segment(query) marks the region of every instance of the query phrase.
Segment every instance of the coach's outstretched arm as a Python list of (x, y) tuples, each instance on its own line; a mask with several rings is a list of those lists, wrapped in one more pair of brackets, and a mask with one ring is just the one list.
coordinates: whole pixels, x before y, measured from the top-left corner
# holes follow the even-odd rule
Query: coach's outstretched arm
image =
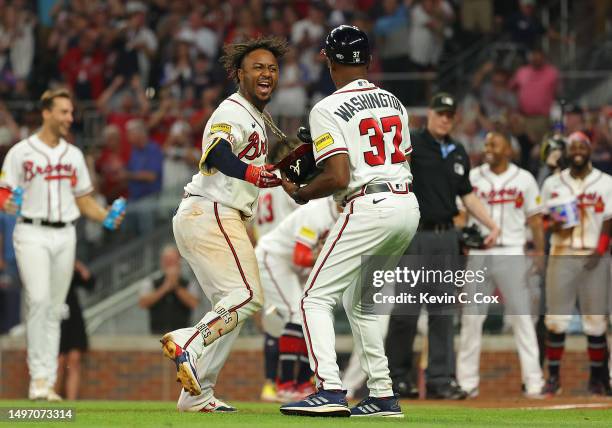
[[(81, 214), (94, 221), (101, 223), (104, 221), (108, 214), (108, 210), (102, 207), (93, 197), (91, 193), (86, 195), (75, 198), (78, 207)], [(119, 227), (122, 222), (124, 217), (124, 213), (123, 213), (115, 219), (114, 224), (114, 228), (115, 230)]]
[(471, 192), (461, 197), (462, 201), (470, 215), (474, 217), (488, 228), (490, 231), (489, 235), (485, 238), (484, 243), (486, 248), (494, 246), (500, 233), (499, 227), (493, 220), (480, 200), (473, 192)]
[(323, 171), (319, 174), (308, 184), (301, 188), (296, 184), (284, 178), (282, 184), (285, 191), (299, 204), (304, 204), (311, 200), (329, 196), (339, 191), (347, 188), (350, 180), (350, 167), (348, 154), (340, 153), (330, 157), (324, 161), (324, 166)]

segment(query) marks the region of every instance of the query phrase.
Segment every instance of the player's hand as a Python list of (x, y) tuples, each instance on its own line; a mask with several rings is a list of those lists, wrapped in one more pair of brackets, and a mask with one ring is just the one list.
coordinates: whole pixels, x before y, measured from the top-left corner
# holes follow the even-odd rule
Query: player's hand
[(586, 257), (586, 260), (583, 266), (587, 270), (592, 270), (597, 267), (601, 258), (601, 256), (597, 251), (593, 251), (590, 255)]
[(13, 198), (13, 196), (12, 196), (6, 200), (3, 207), (2, 208), (7, 214), (14, 215), (16, 214), (19, 208), (17, 204), (15, 202)]
[(485, 238), (483, 244), (485, 249), (486, 248), (490, 248), (494, 246), (500, 234), (500, 230), (497, 226), (495, 228), (491, 230), (487, 237)]
[(276, 187), (282, 184), (282, 180), (278, 176), (271, 172), (275, 167), (272, 165), (265, 165), (260, 167), (255, 165), (249, 164), (246, 171), (245, 176), (245, 181), (249, 182), (253, 184), (259, 188), (267, 188)]
[(282, 186), (284, 190), (285, 190), (287, 194), (291, 195), (299, 189), (299, 186), (295, 183), (288, 179), (285, 174), (281, 171), (282, 182)]
[(114, 224), (113, 230), (118, 230), (123, 221), (125, 217), (125, 211), (123, 211), (114, 221), (113, 226)]

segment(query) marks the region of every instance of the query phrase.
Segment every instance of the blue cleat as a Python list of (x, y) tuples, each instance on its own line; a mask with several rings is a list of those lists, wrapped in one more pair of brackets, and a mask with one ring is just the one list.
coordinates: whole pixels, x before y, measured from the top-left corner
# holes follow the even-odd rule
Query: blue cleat
[(286, 404), (280, 407), (281, 413), (286, 415), (332, 417), (348, 417), (352, 415), (348, 405), (345, 391), (335, 391), (321, 390), (316, 393), (310, 395), (303, 400)]
[(368, 397), (358, 403), (355, 407), (351, 408), (351, 417), (389, 417), (402, 418), (404, 417), (396, 397), (387, 397), (383, 398), (373, 397)]
[(163, 353), (168, 358), (175, 362), (177, 371), (177, 382), (181, 383), (183, 387), (190, 395), (195, 396), (200, 395), (202, 391), (201, 387), (195, 367), (195, 361), (189, 352), (173, 341), (170, 334), (166, 334), (161, 340)]

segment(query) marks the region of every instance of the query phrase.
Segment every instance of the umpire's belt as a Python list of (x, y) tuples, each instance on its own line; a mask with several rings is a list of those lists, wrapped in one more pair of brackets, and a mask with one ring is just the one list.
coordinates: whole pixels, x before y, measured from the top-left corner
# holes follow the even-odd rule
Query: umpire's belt
[(38, 226), (42, 226), (56, 228), (62, 228), (68, 226), (72, 226), (75, 222), (51, 222), (47, 220), (41, 219), (33, 219), (25, 217), (20, 217), (17, 222), (28, 224), (32, 224)]
[(360, 191), (346, 197), (343, 202), (343, 205), (345, 205), (352, 200), (358, 197), (362, 196), (366, 194), (371, 194), (385, 192), (391, 192), (397, 194), (407, 194), (411, 192), (411, 185), (408, 183), (400, 183), (396, 184), (386, 183), (374, 183), (372, 184), (368, 184), (362, 187)]
[(432, 231), (439, 232), (454, 229), (454, 224), (452, 221), (442, 222), (437, 223), (423, 220), (419, 221), (418, 231)]

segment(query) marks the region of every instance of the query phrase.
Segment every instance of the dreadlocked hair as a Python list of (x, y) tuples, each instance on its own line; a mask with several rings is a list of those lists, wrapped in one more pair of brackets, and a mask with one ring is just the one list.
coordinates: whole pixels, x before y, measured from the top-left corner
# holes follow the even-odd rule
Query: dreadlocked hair
[(241, 68), (242, 62), (245, 56), (251, 52), (258, 49), (263, 49), (267, 50), (273, 54), (277, 60), (281, 59), (288, 50), (288, 44), (286, 40), (278, 37), (261, 37), (256, 39), (252, 39), (245, 42), (226, 45), (223, 47), (224, 55), (219, 59), (231, 78), (238, 82), (237, 70)]

